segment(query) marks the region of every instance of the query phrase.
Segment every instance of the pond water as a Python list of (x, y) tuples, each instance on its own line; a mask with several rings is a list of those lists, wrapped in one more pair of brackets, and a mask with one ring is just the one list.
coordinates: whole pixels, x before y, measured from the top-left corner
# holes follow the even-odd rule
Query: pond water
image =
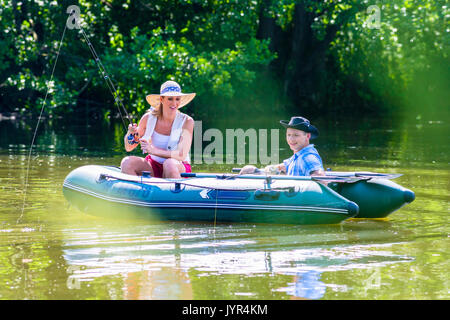
[[(89, 216), (69, 206), (62, 193), (63, 180), (72, 169), (88, 164), (118, 165), (125, 153), (122, 149), (122, 123), (95, 123), (89, 119), (72, 123), (58, 119), (44, 119), (39, 128), (29, 171), (29, 185), (25, 188), (29, 146), (36, 121), (0, 121), (0, 299), (318, 299), (450, 299), (449, 192), (449, 128), (448, 117), (410, 115), (393, 119), (356, 118), (352, 120), (329, 119), (313, 121), (321, 129), (321, 136), (315, 143), (326, 164), (334, 170), (351, 171), (361, 170), (404, 174), (396, 182), (414, 191), (417, 199), (383, 220), (349, 220), (337, 225), (313, 226), (261, 225), (248, 224), (152, 223), (140, 220), (116, 220)], [(239, 164), (200, 164), (193, 167), (196, 172), (228, 172)], [(280, 161), (291, 156), (283, 139), (284, 131), (280, 130)], [(249, 128), (253, 125), (225, 123), (222, 128)], [(272, 122), (267, 128), (278, 128)]]

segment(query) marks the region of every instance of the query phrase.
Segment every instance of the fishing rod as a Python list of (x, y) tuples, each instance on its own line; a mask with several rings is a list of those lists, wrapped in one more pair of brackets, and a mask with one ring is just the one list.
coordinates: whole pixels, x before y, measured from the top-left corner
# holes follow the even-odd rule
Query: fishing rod
[(101, 74), (105, 80), (110, 91), (114, 98), (114, 100), (118, 108), (119, 113), (125, 128), (127, 129), (122, 113), (121, 109), (123, 110), (127, 118), (132, 125), (132, 121), (114, 85), (104, 66), (94, 48), (86, 33), (79, 22), (79, 18), (76, 14), (76, 10), (72, 10), (71, 17), (74, 16), (76, 26), (78, 26), (90, 50), (99, 69)]

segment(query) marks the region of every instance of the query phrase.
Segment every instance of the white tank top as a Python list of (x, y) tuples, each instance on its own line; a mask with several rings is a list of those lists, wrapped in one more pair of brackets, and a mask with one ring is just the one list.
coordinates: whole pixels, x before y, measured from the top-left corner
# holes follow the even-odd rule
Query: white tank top
[[(167, 149), (170, 136), (168, 135), (164, 135), (160, 134), (155, 131), (153, 131), (153, 133), (151, 137), (152, 139), (152, 144), (156, 147), (162, 149)], [(162, 164), (167, 158), (160, 157), (153, 155), (151, 155), (152, 159)]]
[[(174, 151), (178, 149), (178, 143), (180, 139), (182, 133), (182, 129), (184, 122), (188, 116), (178, 111), (174, 120), (169, 138), (166, 147), (163, 149)], [(153, 135), (157, 120), (157, 116), (153, 116), (150, 112), (148, 119), (145, 133), (142, 138), (148, 140), (151, 136), (153, 140)], [(188, 153), (183, 161), (190, 163), (190, 154)], [(156, 159), (159, 157), (152, 156), (152, 158)], [(161, 159), (166, 159), (164, 158), (158, 158)], [(159, 135), (164, 137), (164, 135)], [(153, 142), (155, 146), (157, 145)]]

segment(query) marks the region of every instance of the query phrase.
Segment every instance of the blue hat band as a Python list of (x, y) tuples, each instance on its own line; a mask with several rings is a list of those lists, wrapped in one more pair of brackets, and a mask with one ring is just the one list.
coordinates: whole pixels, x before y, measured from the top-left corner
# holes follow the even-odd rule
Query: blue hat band
[(181, 92), (181, 88), (180, 87), (172, 86), (171, 87), (167, 87), (162, 90), (161, 93), (162, 94), (169, 92)]

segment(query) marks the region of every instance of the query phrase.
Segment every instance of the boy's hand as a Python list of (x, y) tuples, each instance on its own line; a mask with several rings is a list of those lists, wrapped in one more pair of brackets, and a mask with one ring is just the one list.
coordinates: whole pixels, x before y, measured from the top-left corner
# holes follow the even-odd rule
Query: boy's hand
[(257, 172), (258, 172), (259, 169), (256, 167), (252, 165), (247, 165), (245, 166), (240, 170), (239, 175), (246, 174), (253, 174)]
[(269, 165), (264, 168), (264, 173), (273, 175), (277, 175), (281, 173), (280, 170), (277, 165)]

